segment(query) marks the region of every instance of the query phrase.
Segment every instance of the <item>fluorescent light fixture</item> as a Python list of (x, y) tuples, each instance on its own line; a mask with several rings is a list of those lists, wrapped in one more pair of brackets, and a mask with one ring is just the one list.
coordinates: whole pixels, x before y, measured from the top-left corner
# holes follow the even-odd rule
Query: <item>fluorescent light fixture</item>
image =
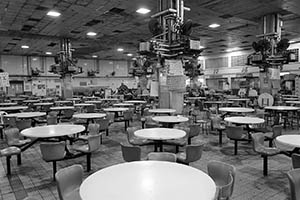
[(290, 74), (290, 72), (280, 72), (280, 76), (282, 76)]
[(201, 49), (205, 48), (205, 47), (200, 45), (199, 48)]
[(142, 14), (146, 14), (150, 12), (152, 10), (150, 10), (146, 8), (142, 8), (144, 7), (140, 8), (137, 10), (135, 11), (138, 13)]
[(46, 55), (52, 55), (52, 52), (45, 52)]
[(99, 56), (95, 55), (92, 55), (93, 58), (97, 58)]
[(230, 48), (225, 51), (227, 52), (231, 52), (240, 50), (240, 48), (238, 47), (233, 47), (235, 48)]
[(22, 45), (21, 48), (26, 49), (30, 48), (29, 47), (28, 45)]
[(297, 41), (291, 40), (290, 39), (289, 43), (295, 43)]
[(215, 28), (220, 27), (220, 24), (214, 23), (212, 24), (210, 24), (209, 27), (211, 28)]
[(123, 48), (119, 48), (118, 47), (117, 51), (121, 52), (125, 50)]
[(94, 32), (88, 32), (87, 35), (90, 36), (96, 36), (98, 34)]
[(58, 17), (62, 14), (56, 11), (52, 10), (48, 12), (47, 15), (50, 16), (54, 17)]
[(128, 53), (128, 54), (126, 55), (130, 57), (134, 55), (130, 53)]
[(31, 60), (36, 61), (37, 61), (37, 58), (34, 58)]

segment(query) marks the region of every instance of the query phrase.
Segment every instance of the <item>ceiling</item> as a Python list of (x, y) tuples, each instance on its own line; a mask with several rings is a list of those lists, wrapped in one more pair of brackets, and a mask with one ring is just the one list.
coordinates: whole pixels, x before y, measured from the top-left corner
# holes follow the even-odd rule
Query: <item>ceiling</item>
[[(140, 41), (149, 39), (151, 35), (148, 29), (148, 23), (150, 16), (157, 11), (156, 7), (158, 0), (36, 0), (0, 0), (0, 54), (27, 55), (45, 55), (46, 50), (54, 53), (59, 51), (59, 44), (60, 38), (65, 37), (70, 38), (72, 42), (72, 47), (76, 56), (89, 58), (93, 55), (98, 55), (98, 58), (105, 59), (128, 59), (127, 53), (136, 53)], [(201, 45), (205, 46), (204, 55), (221, 53), (229, 48), (238, 47), (244, 50), (250, 50), (252, 41), (256, 40), (255, 35), (259, 34), (258, 27), (259, 18), (265, 14), (274, 13), (278, 13), (282, 14), (284, 21), (283, 37), (293, 40), (300, 41), (300, 0), (185, 0), (185, 5), (191, 8), (191, 11), (185, 13), (185, 19), (192, 19), (194, 23), (193, 28), (192, 36), (201, 39)], [(142, 15), (135, 12), (142, 5), (147, 7), (152, 11), (146, 15)], [(46, 14), (51, 8), (61, 12), (61, 16), (57, 18), (47, 16)], [(212, 29), (207, 26), (212, 23), (217, 23), (222, 25), (216, 29)], [(85, 34), (89, 31), (93, 31), (99, 33), (94, 37), (89, 37)], [(20, 45), (29, 45), (30, 49), (22, 49)], [(124, 48), (124, 52), (117, 52), (116, 49), (120, 47)]]

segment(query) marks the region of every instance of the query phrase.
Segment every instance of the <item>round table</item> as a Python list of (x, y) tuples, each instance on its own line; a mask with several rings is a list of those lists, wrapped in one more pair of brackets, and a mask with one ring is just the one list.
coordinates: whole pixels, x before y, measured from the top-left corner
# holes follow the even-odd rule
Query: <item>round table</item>
[(76, 108), (73, 106), (58, 106), (56, 107), (51, 107), (50, 110), (56, 111), (67, 110), (71, 110)]
[(27, 98), (10, 98), (11, 101), (15, 101), (20, 102), (25, 100)]
[(27, 109), (29, 107), (27, 106), (11, 106), (9, 107), (0, 107), (0, 111), (14, 112)]
[(78, 113), (80, 114), (75, 114), (74, 113), (73, 118), (84, 119), (88, 120), (87, 121), (87, 127), (89, 123), (89, 122), (95, 119), (98, 119), (103, 118), (107, 115), (104, 113)]
[(190, 120), (186, 117), (178, 116), (156, 116), (151, 118), (153, 119), (153, 120), (158, 122), (162, 124), (163, 124), (164, 127), (171, 128), (176, 124), (184, 122), (188, 122), (186, 121)]
[(298, 96), (296, 95), (282, 95), (282, 97), (291, 98), (298, 98)]
[(298, 98), (283, 98), (284, 101), (298, 101), (300, 99)]
[(49, 102), (48, 102), (45, 102), (41, 103), (35, 103), (32, 105), (37, 106), (51, 106), (54, 104)]
[(83, 107), (94, 106), (94, 104), (90, 103), (80, 103), (78, 104), (74, 104), (74, 107)]
[(54, 100), (55, 99), (51, 97), (47, 97), (49, 98), (40, 99), (40, 101), (45, 102), (49, 102), (50, 100), (50, 102)]
[(299, 99), (298, 101), (286, 101), (287, 104), (295, 104), (299, 105), (300, 103)]
[(113, 104), (113, 106), (120, 107), (131, 107), (135, 105), (131, 103), (115, 103), (117, 104)]
[(235, 107), (223, 107), (219, 108), (219, 111), (225, 112), (230, 113), (228, 112), (237, 113), (250, 113), (255, 111), (255, 110), (251, 108)]
[(187, 100), (204, 100), (207, 98), (205, 97), (186, 97)]
[(100, 101), (119, 101), (121, 99), (115, 98), (102, 98), (104, 99), (100, 99)]
[(291, 151), (295, 149), (296, 148), (300, 148), (300, 135), (281, 135), (277, 137), (276, 137), (275, 141), (276, 147), (277, 147), (282, 150), (289, 151)]
[(192, 167), (180, 164), (160, 161), (138, 161), (114, 165), (100, 170), (91, 175), (84, 180), (80, 187), (80, 195), (83, 200), (97, 200), (102, 197), (106, 199), (113, 200), (164, 200), (168, 199), (177, 200), (190, 199), (213, 200), (216, 195), (216, 186), (213, 180), (207, 174), (202, 171)]
[(237, 116), (235, 117), (226, 117), (224, 120), (231, 123), (245, 125), (260, 124), (265, 122), (265, 120), (261, 118), (255, 117), (249, 117)]
[(46, 116), (46, 112), (23, 112), (21, 113), (8, 114), (5, 116), (10, 117), (14, 117), (26, 119), (27, 118), (34, 118), (39, 117)]
[(40, 100), (24, 100), (23, 103), (29, 104), (36, 103), (40, 102)]
[(128, 103), (137, 104), (143, 104), (148, 103), (146, 101), (142, 100), (130, 100), (128, 101), (124, 101), (124, 103)]
[[(281, 117), (283, 113), (294, 112), (298, 111), (300, 108), (300, 107), (288, 106), (268, 106), (264, 108), (266, 109), (264, 110), (272, 111), (274, 112), (274, 116), (275, 116), (274, 120), (274, 124), (279, 124), (280, 120)], [(284, 121), (284, 129), (286, 126), (286, 121)]]
[(85, 103), (90, 104), (101, 104), (103, 102), (99, 100), (95, 101), (85, 101)]
[(71, 105), (72, 101), (55, 101), (55, 104), (69, 104), (70, 103)]
[(104, 108), (103, 110), (106, 112), (114, 112), (115, 114), (115, 118), (118, 118), (119, 115), (118, 114), (119, 112), (123, 112), (129, 110), (128, 108), (122, 107), (111, 107), (109, 108)]
[(0, 103), (0, 106), (4, 106), (2, 107), (9, 106), (16, 106), (18, 104), (14, 102), (15, 103), (11, 102), (9, 103)]
[(156, 109), (149, 109), (150, 114), (151, 113), (158, 114), (169, 114), (169, 116), (172, 112), (173, 113), (177, 111), (174, 109), (169, 109), (160, 108)]
[(82, 99), (78, 98), (68, 98), (65, 100), (70, 101), (80, 101)]

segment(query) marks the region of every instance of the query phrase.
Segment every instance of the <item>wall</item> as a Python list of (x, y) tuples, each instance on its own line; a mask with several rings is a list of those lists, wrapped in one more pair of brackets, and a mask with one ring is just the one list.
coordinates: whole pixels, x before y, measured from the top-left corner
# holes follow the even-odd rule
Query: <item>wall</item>
[[(24, 88), (27, 88), (27, 92), (28, 92), (36, 88), (32, 87), (34, 82), (41, 81), (46, 84), (47, 92), (52, 93), (54, 92), (58, 94), (57, 88), (61, 87), (59, 76), (55, 74), (49, 72), (51, 64), (54, 64), (54, 57), (23, 56), (0, 55), (0, 68), (9, 73), (10, 75), (10, 80), (24, 81)], [(122, 81), (130, 88), (137, 88), (137, 82), (134, 77), (130, 77), (128, 73), (128, 69), (132, 62), (125, 60), (109, 60), (87, 59), (79, 59), (77, 64), (83, 68), (83, 74), (75, 75), (72, 80), (72, 84), (75, 86), (86, 85), (94, 85), (110, 87), (114, 90), (121, 85)], [(38, 69), (40, 72), (40, 76), (36, 77), (31, 77), (31, 69)], [(87, 71), (97, 71), (96, 76), (92, 77), (87, 76)], [(32, 86), (28, 86), (31, 81)]]

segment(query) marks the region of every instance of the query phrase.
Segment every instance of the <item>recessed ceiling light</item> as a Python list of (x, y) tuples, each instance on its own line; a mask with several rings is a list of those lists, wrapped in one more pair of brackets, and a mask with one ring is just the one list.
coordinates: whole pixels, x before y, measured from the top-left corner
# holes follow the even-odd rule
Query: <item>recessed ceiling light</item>
[(49, 16), (56, 17), (58, 17), (62, 14), (56, 11), (50, 10), (52, 11), (50, 11), (46, 14)]
[(215, 28), (220, 27), (220, 24), (214, 23), (212, 24), (210, 24), (209, 27), (211, 28)]
[(94, 32), (88, 32), (87, 35), (90, 36), (96, 36), (98, 34)]
[(134, 55), (130, 53), (128, 53), (128, 54), (126, 55), (130, 57)]
[(37, 61), (37, 58), (34, 58), (31, 60), (36, 61)]
[(123, 48), (119, 48), (118, 47), (117, 51), (121, 52), (125, 50)]
[(28, 49), (30, 47), (26, 45), (22, 45), (21, 48), (26, 49)]
[(205, 47), (200, 45), (199, 48), (201, 49), (205, 48)]
[(52, 52), (45, 52), (46, 55), (52, 55)]
[(150, 10), (146, 8), (142, 8), (144, 7), (140, 8), (137, 10), (135, 11), (138, 13), (142, 14), (146, 14), (150, 12), (152, 10)]
[(290, 39), (289, 43), (295, 43), (297, 41), (291, 40)]
[(92, 55), (93, 58), (97, 58), (99, 56), (95, 55)]

